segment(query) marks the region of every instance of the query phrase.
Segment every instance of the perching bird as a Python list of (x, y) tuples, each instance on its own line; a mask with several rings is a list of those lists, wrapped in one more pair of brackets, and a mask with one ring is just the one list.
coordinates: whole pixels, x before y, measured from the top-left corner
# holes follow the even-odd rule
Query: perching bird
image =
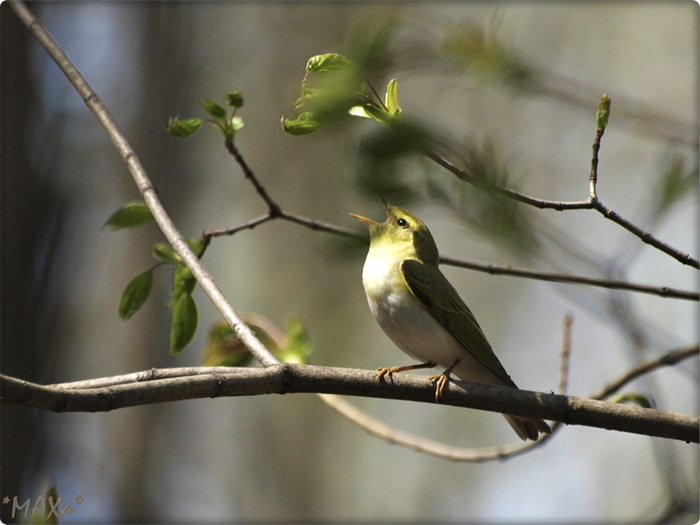
[[(370, 248), (363, 268), (362, 279), (371, 311), (382, 329), (401, 350), (424, 364), (378, 369), (378, 382), (383, 377), (401, 371), (439, 366), (446, 370), (443, 374), (429, 379), (436, 379), (436, 403), (452, 373), (462, 380), (493, 385), (517, 388), (496, 356), (471, 311), (438, 268), (438, 249), (430, 232), (423, 222), (406, 210), (383, 203), (388, 218), (383, 224), (357, 215), (350, 214), (370, 227)], [(552, 433), (546, 421), (503, 414), (521, 439), (537, 440), (539, 433)]]

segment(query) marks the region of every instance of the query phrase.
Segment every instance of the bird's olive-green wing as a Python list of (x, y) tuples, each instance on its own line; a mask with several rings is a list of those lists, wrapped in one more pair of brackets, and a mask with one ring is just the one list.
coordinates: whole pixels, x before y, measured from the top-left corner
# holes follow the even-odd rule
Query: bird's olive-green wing
[(417, 260), (407, 259), (401, 265), (402, 274), (407, 285), (411, 292), (429, 313), (459, 341), (482, 365), (509, 384), (515, 385), (496, 356), (472, 313), (453, 287), (436, 266), (426, 265)]

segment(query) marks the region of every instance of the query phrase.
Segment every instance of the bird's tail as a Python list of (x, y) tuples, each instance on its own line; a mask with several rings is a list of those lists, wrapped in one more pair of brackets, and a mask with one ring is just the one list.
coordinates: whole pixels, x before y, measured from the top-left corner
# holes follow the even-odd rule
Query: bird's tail
[(504, 414), (504, 417), (523, 441), (529, 439), (535, 441), (539, 438), (539, 433), (551, 434), (551, 429), (547, 423), (543, 420), (523, 418), (523, 417), (508, 415)]

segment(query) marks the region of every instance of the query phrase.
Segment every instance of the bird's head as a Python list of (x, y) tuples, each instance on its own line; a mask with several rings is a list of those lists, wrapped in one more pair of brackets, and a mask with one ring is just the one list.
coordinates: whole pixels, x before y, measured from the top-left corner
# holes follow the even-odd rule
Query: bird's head
[(371, 248), (386, 250), (390, 250), (402, 258), (415, 258), (426, 264), (438, 264), (438, 251), (434, 240), (427, 226), (417, 217), (405, 209), (390, 205), (382, 201), (387, 217), (386, 221), (381, 223), (355, 214), (349, 214), (369, 226)]

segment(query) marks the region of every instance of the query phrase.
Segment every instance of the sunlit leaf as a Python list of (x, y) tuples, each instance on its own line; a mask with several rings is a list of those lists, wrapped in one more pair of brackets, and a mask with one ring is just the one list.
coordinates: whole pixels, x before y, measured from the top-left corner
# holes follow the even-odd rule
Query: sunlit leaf
[(153, 218), (151, 211), (145, 204), (136, 202), (137, 203), (130, 203), (126, 205), (112, 214), (103, 227), (114, 231), (126, 228), (133, 228), (141, 226), (150, 222)]
[(348, 59), (342, 55), (335, 53), (326, 53), (328, 54), (317, 55), (310, 58), (307, 62), (306, 71), (310, 73), (322, 73), (342, 69), (346, 69), (354, 67), (353, 63)]
[(292, 135), (299, 136), (309, 134), (317, 130), (321, 126), (321, 122), (314, 120), (313, 114), (310, 112), (304, 112), (295, 120), (281, 118), (281, 124), (284, 131)]
[(286, 343), (277, 356), (281, 361), (286, 363), (303, 364), (307, 363), (311, 353), (311, 347), (309, 343), (307, 330), (301, 319), (295, 315), (291, 315), (287, 323), (286, 330)]
[(389, 114), (392, 119), (399, 117), (401, 112), (398, 101), (398, 84), (397, 79), (392, 79), (389, 83), (387, 87), (387, 91), (385, 100), (385, 104), (387, 108)]
[(382, 108), (375, 104), (366, 104), (362, 106), (353, 106), (348, 112), (350, 115), (355, 116), (372, 119), (384, 125), (390, 125), (391, 119), (389, 113)]
[(130, 319), (141, 307), (147, 299), (151, 290), (153, 279), (152, 272), (149, 270), (137, 275), (126, 287), (122, 295), (119, 306), (119, 315), (121, 319), (126, 320)]
[(243, 119), (239, 116), (234, 116), (230, 121), (230, 128), (234, 130), (234, 132), (238, 131), (244, 127), (244, 123)]

